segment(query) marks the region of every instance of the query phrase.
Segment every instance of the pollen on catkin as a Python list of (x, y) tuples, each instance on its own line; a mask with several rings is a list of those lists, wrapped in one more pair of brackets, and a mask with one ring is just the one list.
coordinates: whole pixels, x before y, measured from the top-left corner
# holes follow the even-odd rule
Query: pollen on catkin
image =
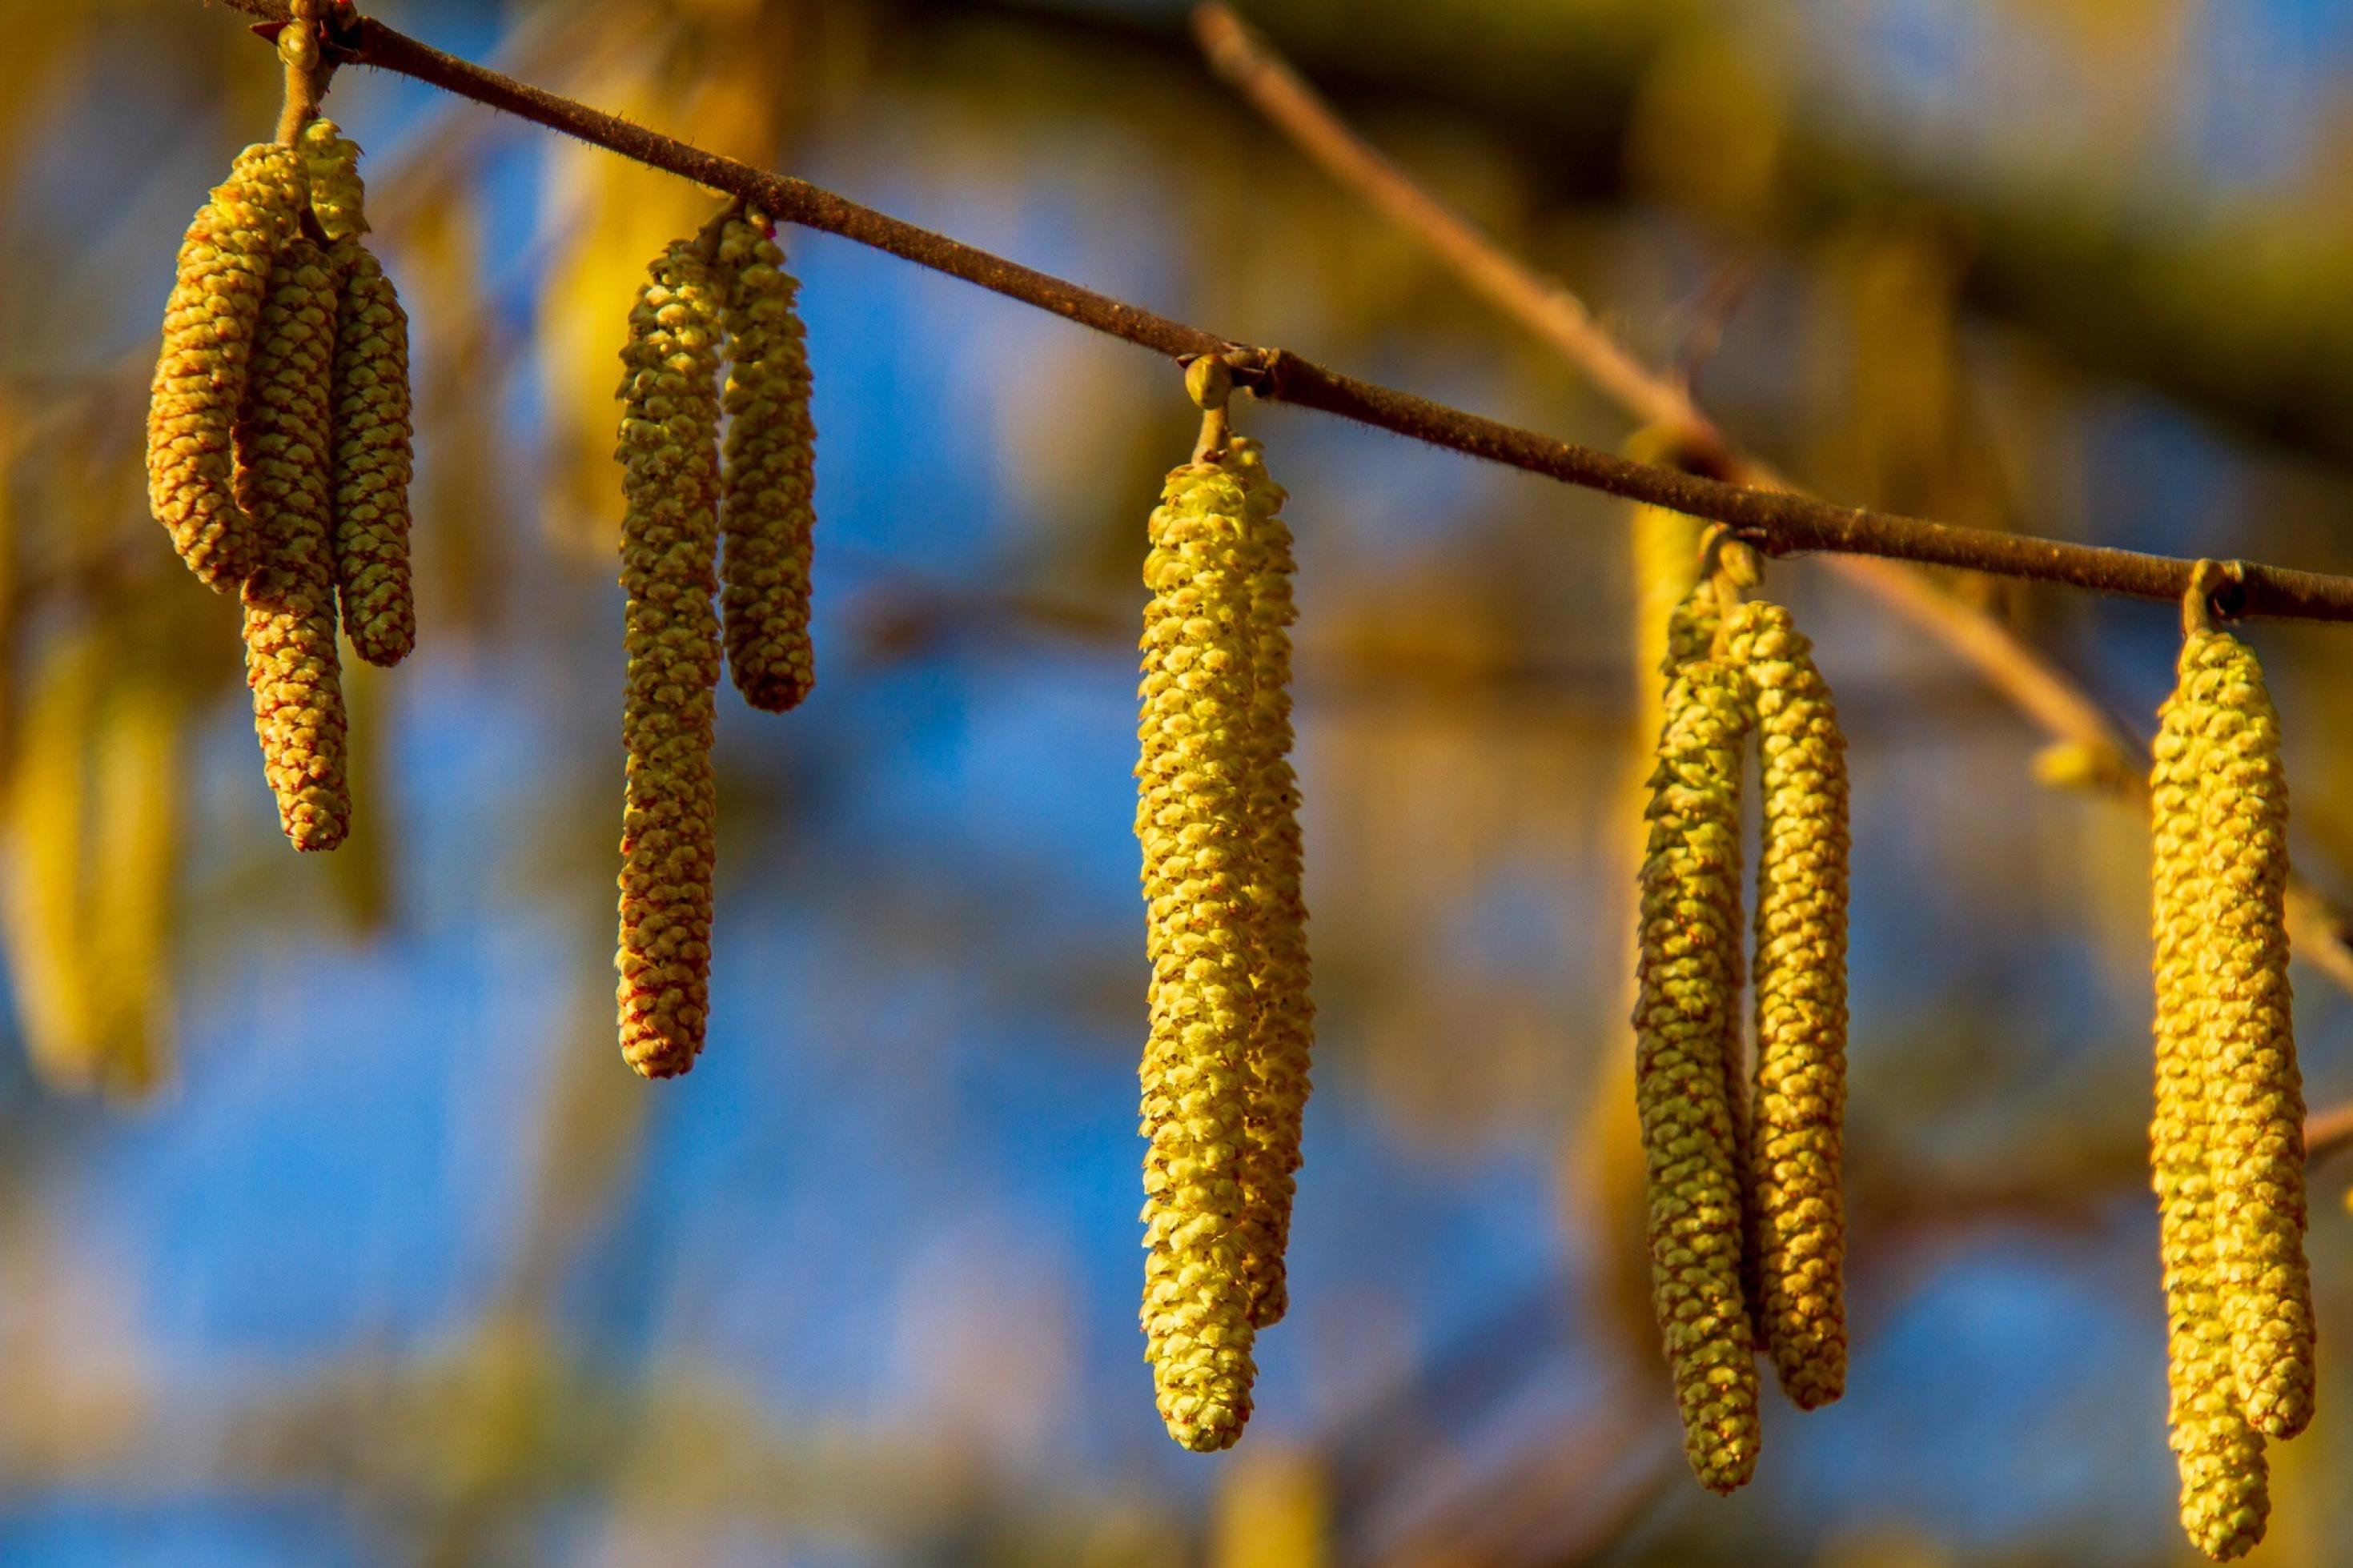
[(345, 633), (361, 659), (382, 667), (396, 664), (414, 648), (416, 630), (410, 552), (408, 489), (413, 474), (407, 319), (392, 282), (365, 247), (353, 239), (335, 247), (342, 278), (334, 360), (333, 562)]
[(1250, 1052), (1252, 1091), (1243, 1186), (1254, 1250), (1250, 1262), (1251, 1321), (1261, 1330), (1281, 1320), (1288, 1306), (1285, 1259), (1310, 1081), (1314, 1023), (1298, 781), (1289, 756), (1293, 743), (1290, 626), (1296, 620), (1292, 532), (1280, 513), (1287, 493), (1268, 476), (1259, 443), (1239, 436), (1230, 442), (1229, 466), (1244, 480), (1244, 520), (1251, 564), (1249, 592), (1253, 696), (1246, 732), (1249, 768), (1247, 795), (1253, 870), (1250, 891), (1258, 918), (1261, 946)]
[(722, 523), (724, 541), (722, 591), (727, 665), (734, 686), (753, 707), (779, 713), (797, 706), (814, 687), (814, 658), (809, 626), (813, 539), (814, 429), (810, 416), (811, 378), (803, 326), (793, 303), (798, 288), (763, 214), (748, 211), (730, 216), (722, 231), (718, 258), (727, 296), (728, 373), (723, 405), (731, 422), (726, 435)]
[(333, 244), (354, 238), (369, 231), (364, 214), (364, 184), (359, 171), (360, 147), (343, 136), (333, 121), (315, 118), (302, 129), (299, 146), (308, 182), (310, 209), (325, 237)]
[(629, 318), (617, 457), (624, 468), (625, 511), (620, 578), (626, 595), (627, 679), (623, 727), (628, 759), (617, 964), (619, 1034), (624, 1058), (644, 1077), (672, 1077), (691, 1068), (703, 1043), (707, 1016), (716, 801), (711, 756), (721, 653), (714, 594), (718, 497), (719, 358), (723, 308), (709, 263), (694, 243), (680, 240), (654, 261)]
[(1636, 1029), (1637, 1096), (1645, 1148), (1654, 1305), (1682, 1420), (1685, 1455), (1696, 1477), (1712, 1490), (1728, 1493), (1752, 1478), (1759, 1444), (1755, 1342), (1742, 1280), (1744, 1204), (1725, 1052), (1737, 1027), (1741, 884), (1740, 770), (1752, 700), (1739, 670), (1710, 658), (1686, 664), (1671, 685), (1648, 812), (1651, 833), (1641, 876)]
[(234, 492), (234, 429), (252, 371), (256, 336), (276, 252), (293, 233), (301, 191), (301, 160), (290, 148), (258, 144), (238, 154), (229, 176), (191, 222), (179, 252), (176, 279), (164, 315), (162, 349), (152, 383), (146, 451), (151, 510), (171, 533), (177, 552), (200, 580), (222, 592), (233, 592), (254, 565), (259, 542)]
[(2263, 1436), (2249, 1425), (2239, 1401), (2214, 1258), (2216, 1209), (2211, 1163), (2211, 1103), (2200, 1053), (2205, 1009), (2199, 972), (2208, 936), (2199, 783), (2205, 766), (2203, 700), (2185, 682), (2162, 709), (2151, 776), (2156, 1086), (2150, 1163), (2160, 1217), (2160, 1250), (2167, 1302), (2169, 1441), (2178, 1464), (2180, 1521), (2192, 1544), (2216, 1561), (2241, 1557), (2262, 1539), (2270, 1506)]
[(1149, 1032), (1140, 1072), (1142, 1133), (1150, 1141), (1145, 1163), (1146, 1279), (1140, 1316), (1160, 1415), (1174, 1440), (1197, 1452), (1221, 1449), (1236, 1441), (1250, 1415), (1254, 1366), (1247, 1195), (1253, 1146), (1250, 1124), (1259, 948), (1248, 730), (1253, 720), (1252, 585), (1257, 565), (1245, 480), (1228, 465), (1203, 460), (1173, 470), (1150, 521), (1139, 697), (1138, 827), (1153, 973)]
[(266, 775), (277, 799), (282, 830), (298, 850), (331, 850), (344, 838), (350, 809), (345, 780), (346, 721), (341, 689), (330, 537), (330, 383), (334, 335), (335, 288), (328, 258), (307, 238), (289, 239), (279, 258), (261, 318), (246, 407), (237, 427), (237, 500), (252, 520), (259, 553), (243, 592), (248, 670)]
[(1755, 926), (1756, 1088), (1746, 1148), (1757, 1319), (1786, 1393), (1803, 1410), (1832, 1402), (1843, 1392), (1847, 1343), (1842, 1284), (1845, 1224), (1842, 1195), (1849, 829), (1844, 745), (1831, 693), (1785, 607), (1752, 600), (1735, 612), (1726, 628), (1730, 659), (1746, 674), (1753, 697), (1759, 752), (1763, 834)]
[(2287, 803), (2277, 720), (2253, 651), (2227, 633), (2192, 631), (2182, 654), (2183, 681), (2199, 700), (2204, 762), (2199, 795), (2208, 937), (2199, 952), (2203, 1012), (2201, 1051), (2213, 1120), (2210, 1155), (2216, 1196), (2216, 1264), (2241, 1403), (2252, 1426), (2271, 1437), (2293, 1437), (2312, 1415), (2315, 1385), (2312, 1301), (2304, 1240), (2306, 1218), (2301, 1079), (2294, 1044), (2284, 909)]

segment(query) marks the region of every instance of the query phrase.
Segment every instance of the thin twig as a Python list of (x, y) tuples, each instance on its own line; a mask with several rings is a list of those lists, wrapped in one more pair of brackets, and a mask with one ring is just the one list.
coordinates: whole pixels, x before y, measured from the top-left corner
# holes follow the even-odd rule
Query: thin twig
[[(1262, 398), (1327, 412), (1399, 435), (1618, 496), (1723, 522), (1745, 541), (1770, 556), (1810, 552), (1883, 556), (2156, 600), (2178, 600), (2189, 587), (2192, 561), (1972, 529), (1831, 505), (1810, 498), (1736, 485), (1546, 437), (1395, 389), (1352, 378), (1280, 349), (1246, 346), (906, 223), (809, 184), (725, 158), (445, 53), (374, 20), (350, 17), (333, 29), (343, 59), (406, 75), (737, 197), (783, 220), (836, 234), (1177, 359), (1219, 353), (1236, 364), (1237, 381)], [(2353, 621), (2353, 578), (2248, 563), (2229, 609), (2236, 615)], [(275, 21), (286, 18), (285, 0), (225, 0), (237, 10)]]

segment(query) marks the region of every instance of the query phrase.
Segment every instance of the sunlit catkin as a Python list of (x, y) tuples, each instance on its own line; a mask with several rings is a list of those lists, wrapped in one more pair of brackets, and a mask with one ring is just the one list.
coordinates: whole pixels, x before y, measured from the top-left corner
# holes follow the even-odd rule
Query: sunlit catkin
[[(2181, 1523), (2193, 1544), (2215, 1560), (2236, 1559), (2262, 1539), (2270, 1506), (2263, 1437), (2249, 1426), (2239, 1402), (2214, 1259), (2215, 1204), (2210, 1157), (2211, 1107), (2200, 1054), (2205, 1008), (2198, 970), (2209, 937), (2199, 791), (2204, 765), (2205, 703), (2187, 679), (2162, 709), (2151, 776), (2156, 1089), (2151, 1132), (2152, 1182), (2158, 1198), (2168, 1323), (2168, 1422), (2179, 1474)], [(2186, 648), (2182, 675), (2193, 674)]]
[(1260, 945), (1250, 1056), (1252, 1089), (1243, 1192), (1253, 1248), (1250, 1268), (1252, 1323), (1261, 1329), (1280, 1321), (1288, 1308), (1285, 1259), (1310, 1081), (1314, 1016), (1303, 881), (1303, 854), (1298, 782), (1289, 756), (1293, 743), (1290, 625), (1296, 619), (1292, 534), (1280, 511), (1287, 493), (1267, 475), (1259, 443), (1238, 436), (1230, 443), (1229, 465), (1243, 480), (1246, 542), (1250, 559), (1250, 597), (1252, 700), (1246, 736), (1249, 755), (1248, 805), (1254, 871), (1250, 890), (1258, 921)]
[(804, 330), (794, 305), (797, 287), (762, 214), (731, 215), (722, 231), (719, 257), (727, 300), (728, 373), (723, 405), (731, 421), (726, 437), (722, 521), (724, 539), (722, 598), (728, 668), (738, 691), (754, 708), (781, 712), (798, 705), (814, 686), (814, 659), (809, 627), (813, 538), (814, 430), (809, 409), (811, 382)]
[(1752, 698), (1739, 670), (1710, 658), (1685, 665), (1670, 689), (1648, 813), (1651, 834), (1641, 876), (1636, 1033), (1637, 1095), (1645, 1146), (1654, 1305), (1682, 1420), (1686, 1458), (1701, 1483), (1720, 1493), (1733, 1490), (1752, 1478), (1759, 1440), (1754, 1338), (1742, 1283), (1743, 1199), (1725, 1052), (1737, 1025), (1741, 887), (1740, 768)]
[(719, 368), (723, 305), (710, 266), (694, 244), (681, 240), (654, 260), (629, 319), (618, 447), (627, 500), (620, 560), (626, 610), (627, 682), (623, 728), (628, 760), (619, 907), (618, 1016), (622, 1053), (634, 1069), (648, 1077), (675, 1076), (690, 1068), (703, 1043), (707, 1015), (716, 802), (711, 756), (721, 655), (718, 618), (712, 605), (717, 546)]
[(262, 144), (238, 154), (230, 175), (195, 216), (183, 240), (151, 391), (146, 454), (151, 510), (171, 533), (177, 552), (199, 579), (223, 592), (234, 591), (255, 564), (259, 542), (234, 492), (234, 428), (252, 374), (255, 341), (276, 252), (290, 236), (301, 202), (301, 169), (294, 150)]
[(1755, 926), (1756, 1086), (1746, 1150), (1757, 1319), (1786, 1393), (1802, 1409), (1836, 1400), (1843, 1391), (1847, 1343), (1842, 1283), (1845, 1224), (1842, 1195), (1849, 829), (1844, 745), (1831, 693), (1786, 608), (1753, 600), (1736, 610), (1726, 629), (1731, 660), (1745, 673), (1753, 694), (1760, 764), (1763, 834)]
[(1146, 1279), (1141, 1315), (1162, 1420), (1179, 1445), (1204, 1452), (1231, 1446), (1249, 1418), (1254, 1370), (1246, 1194), (1253, 1147), (1249, 1123), (1258, 946), (1250, 731), (1253, 719), (1252, 590), (1257, 566), (1247, 482), (1229, 465), (1204, 460), (1173, 470), (1150, 521), (1140, 691), (1137, 825), (1153, 967), (1149, 1033), (1140, 1073), (1142, 1132), (1150, 1142), (1145, 1163)]
[(396, 664), (414, 648), (416, 629), (410, 553), (409, 486), (413, 472), (407, 320), (392, 282), (364, 247), (353, 240), (336, 248), (343, 266), (333, 371), (333, 564), (345, 634), (360, 658), (381, 667)]
[(2253, 1426), (2274, 1438), (2301, 1433), (2314, 1410), (2314, 1338), (2310, 1285), (2304, 1247), (2306, 1215), (2301, 1079), (2293, 1039), (2285, 910), (2287, 803), (2276, 717), (2253, 651), (2225, 633), (2192, 631), (2181, 656), (2184, 684), (2200, 701), (2204, 760), (2199, 793), (2207, 938), (2198, 952), (2204, 1005), (2201, 1050), (2213, 1118), (2210, 1157), (2216, 1191), (2216, 1261), (2240, 1401)]
[(364, 212), (364, 184), (359, 171), (360, 147), (343, 136), (335, 123), (324, 118), (309, 121), (301, 134), (299, 148), (308, 182), (310, 209), (322, 233), (331, 244), (353, 239), (368, 231)]
[(330, 538), (330, 380), (334, 338), (335, 285), (327, 258), (311, 241), (296, 237), (280, 252), (260, 322), (248, 403), (238, 427), (238, 500), (252, 520), (259, 548), (257, 564), (244, 589), (248, 675), (267, 778), (276, 796), (282, 830), (298, 850), (330, 850), (343, 840), (350, 816), (344, 770), (346, 722), (341, 689)]

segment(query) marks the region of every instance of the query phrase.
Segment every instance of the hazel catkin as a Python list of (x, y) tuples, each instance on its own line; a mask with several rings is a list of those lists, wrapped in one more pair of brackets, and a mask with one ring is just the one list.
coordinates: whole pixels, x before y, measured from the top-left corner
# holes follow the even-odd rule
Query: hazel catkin
[(298, 850), (331, 850), (344, 838), (350, 810), (345, 781), (346, 722), (341, 688), (330, 536), (330, 382), (334, 334), (335, 288), (328, 258), (311, 240), (289, 239), (280, 256), (261, 317), (246, 408), (237, 428), (237, 500), (252, 521), (259, 548), (257, 564), (244, 585), (245, 637), (257, 731), (284, 833)]
[(151, 510), (172, 535), (175, 550), (201, 581), (221, 592), (233, 592), (254, 566), (259, 543), (234, 493), (234, 429), (253, 370), (257, 333), (277, 251), (293, 233), (302, 189), (300, 159), (290, 148), (257, 144), (237, 155), (229, 177), (193, 219), (181, 247), (151, 392), (146, 453)]
[(1140, 1315), (1160, 1414), (1173, 1439), (1197, 1452), (1230, 1447), (1249, 1419), (1254, 1368), (1245, 1186), (1253, 1147), (1249, 1126), (1258, 944), (1248, 730), (1252, 719), (1251, 592), (1256, 564), (1246, 482), (1229, 465), (1202, 460), (1173, 470), (1150, 521), (1139, 698), (1138, 828), (1153, 968), (1149, 1031), (1140, 1073), (1142, 1132), (1149, 1143), (1145, 1164), (1146, 1280)]
[(1646, 1158), (1653, 1302), (1682, 1419), (1685, 1456), (1697, 1478), (1713, 1491), (1730, 1492), (1753, 1476), (1759, 1437), (1754, 1337), (1743, 1287), (1744, 1205), (1725, 1053), (1737, 1028), (1741, 885), (1740, 772), (1751, 700), (1743, 674), (1725, 663), (1704, 658), (1685, 664), (1671, 686), (1647, 815), (1651, 829), (1641, 875), (1636, 1032), (1637, 1094)]
[(1847, 1342), (1842, 1283), (1845, 1224), (1842, 1194), (1849, 828), (1844, 746), (1831, 693), (1786, 608), (1752, 600), (1735, 611), (1726, 627), (1730, 658), (1746, 675), (1753, 699), (1759, 754), (1763, 835), (1755, 927), (1756, 1089), (1746, 1143), (1757, 1314), (1763, 1340), (1792, 1403), (1809, 1410), (1835, 1400), (1843, 1392)]
[[(2193, 1545), (2218, 1561), (2241, 1557), (2262, 1539), (2270, 1506), (2263, 1436), (2250, 1426), (2240, 1405), (2214, 1256), (2216, 1212), (2211, 1153), (2212, 1111), (2201, 1053), (2205, 1008), (2199, 962), (2208, 937), (2199, 783), (2205, 766), (2203, 700), (2187, 680), (2162, 708), (2151, 776), (2156, 1070), (2155, 1110), (2151, 1125), (2152, 1180), (2159, 1208), (2161, 1258), (2167, 1303), (2169, 1436), (2179, 1472), (2180, 1521)], [(2192, 673), (2185, 649), (2184, 676)]]
[(394, 286), (372, 254), (354, 239), (336, 247), (342, 276), (334, 362), (333, 562), (345, 633), (360, 658), (381, 667), (396, 664), (414, 649), (416, 625), (410, 554), (408, 489), (413, 472), (407, 320)]
[(806, 699), (815, 681), (809, 626), (813, 537), (814, 431), (809, 410), (811, 381), (803, 325), (793, 305), (797, 287), (762, 214), (747, 211), (729, 216), (722, 231), (718, 260), (727, 295), (728, 372), (723, 405), (731, 421), (726, 436), (722, 525), (724, 541), (722, 596), (728, 669), (738, 690), (753, 707), (781, 713)]
[(717, 538), (719, 398), (717, 382), (723, 316), (720, 292), (706, 258), (693, 243), (680, 240), (654, 261), (629, 318), (617, 457), (624, 468), (625, 511), (620, 578), (626, 595), (627, 679), (623, 726), (628, 762), (617, 961), (619, 1031), (624, 1058), (644, 1077), (672, 1077), (690, 1068), (703, 1043), (707, 1015), (716, 802), (711, 755), (721, 654), (718, 619), (713, 608)]
[(360, 147), (343, 136), (335, 122), (323, 118), (311, 120), (300, 133), (299, 148), (308, 184), (309, 207), (321, 231), (331, 245), (354, 239), (369, 231), (364, 214), (364, 184), (359, 170)]

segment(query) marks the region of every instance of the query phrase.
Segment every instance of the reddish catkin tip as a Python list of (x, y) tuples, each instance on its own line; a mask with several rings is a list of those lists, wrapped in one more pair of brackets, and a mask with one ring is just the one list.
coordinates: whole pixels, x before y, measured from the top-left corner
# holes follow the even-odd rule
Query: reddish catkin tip
[(717, 544), (720, 298), (710, 267), (694, 244), (681, 240), (654, 261), (630, 316), (621, 394), (626, 403), (617, 455), (624, 468), (625, 511), (620, 574), (626, 595), (627, 683), (624, 708), (627, 788), (619, 884), (618, 1022), (623, 1056), (641, 1076), (668, 1078), (690, 1069), (703, 1043), (707, 1016), (716, 803), (711, 756), (721, 655), (719, 625), (712, 603)]
[(1200, 1452), (1230, 1447), (1250, 1417), (1254, 1373), (1250, 1258), (1268, 1243), (1250, 1229), (1252, 1058), (1261, 945), (1250, 800), (1250, 731), (1253, 717), (1252, 584), (1258, 563), (1244, 479), (1228, 467), (1203, 461), (1173, 471), (1150, 521), (1140, 692), (1137, 824), (1151, 963), (1150, 1026), (1140, 1074), (1142, 1133), (1150, 1142), (1145, 1163), (1146, 1281), (1140, 1315), (1161, 1418), (1176, 1442)]
[(345, 634), (361, 659), (382, 667), (396, 664), (414, 648), (416, 629), (410, 555), (408, 489), (413, 472), (407, 320), (394, 287), (373, 256), (354, 239), (336, 248), (343, 273), (334, 365), (334, 567)]
[(753, 708), (786, 711), (807, 697), (815, 679), (810, 619), (815, 433), (810, 415), (811, 379), (802, 323), (793, 306), (797, 286), (762, 215), (753, 212), (729, 217), (721, 233), (720, 268), (727, 292), (728, 374), (723, 404), (729, 416), (723, 476), (722, 590), (727, 663), (734, 686)]
[(178, 554), (201, 581), (221, 592), (234, 592), (254, 566), (259, 547), (253, 525), (235, 498), (234, 430), (251, 374), (256, 338), (275, 254), (291, 233), (301, 201), (301, 161), (291, 149), (264, 144), (239, 153), (229, 177), (194, 218), (181, 247), (151, 390), (146, 453), (151, 510), (170, 533)]
[(346, 724), (335, 636), (336, 623), (329, 536), (330, 386), (336, 289), (328, 258), (309, 240), (296, 237), (280, 252), (259, 323), (246, 409), (237, 427), (237, 499), (252, 521), (259, 558), (243, 590), (248, 679), (267, 775), (287, 838), (301, 851), (332, 849), (346, 835), (350, 808), (345, 782)]

